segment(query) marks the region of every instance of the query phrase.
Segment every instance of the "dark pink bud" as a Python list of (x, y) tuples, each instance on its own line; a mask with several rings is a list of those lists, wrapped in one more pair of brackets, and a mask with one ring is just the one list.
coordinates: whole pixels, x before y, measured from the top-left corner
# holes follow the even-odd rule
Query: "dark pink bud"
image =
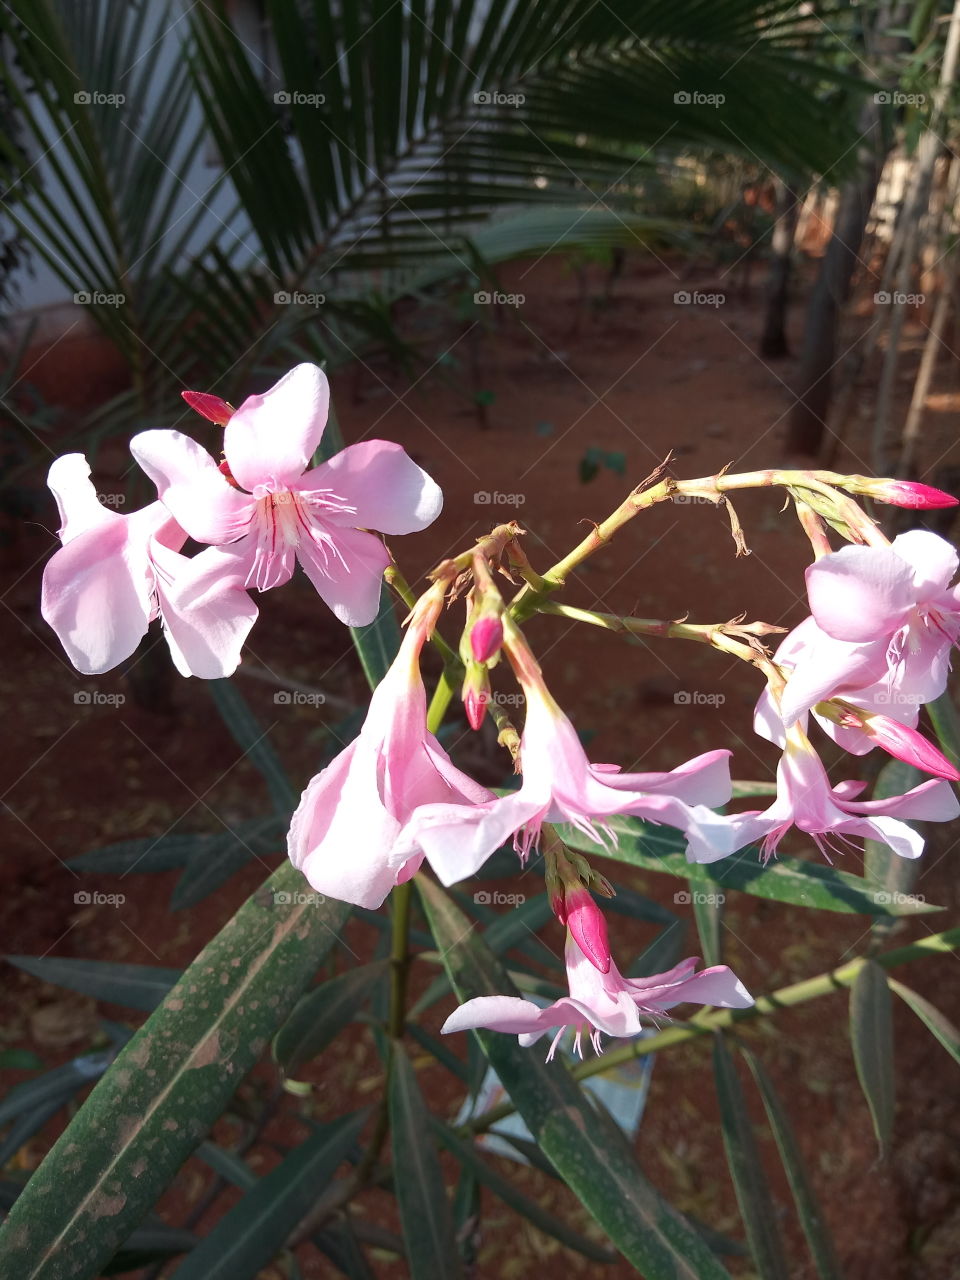
[(935, 745), (916, 730), (909, 728), (886, 716), (863, 713), (860, 726), (871, 740), (892, 756), (935, 776), (956, 782), (960, 781), (960, 772)]
[(235, 411), (226, 401), (214, 394), (186, 390), (181, 392), (182, 397), (190, 407), (210, 421), (220, 425), (226, 425)]
[(488, 615), (482, 617), (475, 623), (470, 632), (470, 641), (471, 649), (474, 659), (480, 663), (486, 663), (499, 652), (503, 641), (503, 627), (499, 616)]
[(573, 888), (566, 889), (565, 899), (566, 925), (584, 955), (602, 974), (609, 972), (612, 960), (604, 917), (587, 888)]
[(852, 488), (854, 492), (866, 494), (878, 501), (904, 508), (917, 509), (928, 509), (952, 507), (960, 503), (959, 499), (941, 490), (922, 483), (889, 479), (867, 479), (858, 477), (859, 484)]
[(469, 687), (466, 691), (463, 698), (465, 711), (468, 722), (473, 730), (479, 731), (484, 721), (486, 707), (489, 701), (488, 692), (482, 688)]

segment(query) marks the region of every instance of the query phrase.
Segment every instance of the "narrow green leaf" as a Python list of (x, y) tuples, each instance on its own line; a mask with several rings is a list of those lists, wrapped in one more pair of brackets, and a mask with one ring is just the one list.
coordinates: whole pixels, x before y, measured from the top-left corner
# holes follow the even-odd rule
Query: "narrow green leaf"
[(132, 871), (145, 872), (160, 872), (184, 866), (193, 854), (198, 854), (211, 847), (222, 838), (219, 833), (188, 834), (173, 833), (159, 837), (147, 837), (119, 842), (89, 851), (68, 860), (67, 865), (76, 870), (122, 875)]
[[(179, 982), (124, 1048), (27, 1185), (0, 1233), (0, 1255), (16, 1280), (79, 1280), (93, 1275), (119, 1248), (166, 1188), (178, 1168), (206, 1134), (334, 942), (349, 912), (343, 904), (314, 905), (302, 892), (303, 878), (287, 863), (237, 913), (185, 971)], [(54, 1197), (59, 1208), (55, 1216), (48, 1211)], [(303, 900), (285, 906), (296, 893)]]
[[(922, 902), (923, 898), (916, 898), (910, 893), (919, 873), (921, 860), (900, 857), (886, 843), (867, 839), (864, 843), (864, 877), (873, 886), (876, 899), (881, 904), (896, 904), (906, 901)], [(925, 780), (926, 775), (911, 765), (892, 758), (880, 771), (871, 797), (878, 800), (905, 793)], [(873, 932), (881, 938), (889, 934), (894, 923), (894, 917), (880, 917), (873, 922)]]
[(5, 956), (8, 962), (44, 981), (91, 996), (95, 999), (149, 1012), (155, 1009), (182, 975), (182, 971), (154, 966), (51, 957)]
[(776, 1212), (770, 1196), (743, 1093), (732, 1056), (722, 1035), (717, 1033), (714, 1045), (714, 1075), (720, 1109), (721, 1126), (730, 1172), (755, 1265), (762, 1280), (787, 1280), (788, 1273), (776, 1221)]
[(871, 960), (863, 965), (852, 986), (850, 1000), (850, 1032), (857, 1074), (869, 1107), (874, 1129), (883, 1154), (888, 1148), (894, 1118), (895, 1098), (891, 997), (886, 971)]
[(80, 1090), (103, 1075), (113, 1060), (113, 1050), (76, 1057), (66, 1064), (13, 1087), (0, 1102), (0, 1125), (6, 1124), (10, 1119), (55, 1101), (61, 1104)]
[[(911, 901), (877, 902), (874, 887), (865, 879), (822, 863), (791, 857), (779, 857), (764, 867), (756, 848), (747, 848), (717, 862), (703, 866), (701, 871), (711, 885), (723, 891), (736, 890), (771, 900), (817, 909), (877, 916), (901, 916), (927, 913), (942, 909), (932, 904)], [(632, 818), (614, 817), (609, 824), (617, 838), (616, 847), (596, 844), (572, 826), (559, 827), (564, 842), (576, 850), (687, 879), (691, 868), (683, 853), (684, 838), (668, 828), (654, 827)]]
[(19, 1049), (9, 1049), (0, 1051), (0, 1070), (42, 1070), (43, 1062), (36, 1054), (31, 1051)]
[(889, 987), (903, 999), (954, 1059), (960, 1063), (960, 1030), (943, 1015), (939, 1010), (923, 997), (895, 979), (888, 977)]
[(944, 753), (955, 766), (960, 767), (960, 716), (949, 692), (946, 692), (925, 705), (940, 746)]
[(452, 1217), (437, 1153), (430, 1130), (430, 1118), (411, 1064), (400, 1042), (394, 1040), (388, 1092), (396, 1191), (412, 1280), (456, 1280), (464, 1274), (453, 1233)]
[(381, 590), (380, 608), (376, 619), (365, 627), (351, 628), (351, 634), (369, 684), (374, 687), (382, 680), (399, 649), (402, 636), (390, 592), (384, 585)]
[(748, 1049), (740, 1049), (757, 1084), (791, 1189), (801, 1225), (820, 1280), (842, 1280), (842, 1274), (830, 1235), (826, 1227), (821, 1209), (808, 1176), (792, 1125), (772, 1081), (757, 1057)]
[[(623, 1254), (650, 1280), (723, 1280), (728, 1275), (699, 1238), (645, 1180), (628, 1141), (607, 1115), (593, 1106), (559, 1059), (545, 1064), (541, 1050), (521, 1048), (515, 1036), (481, 1030), (475, 1033), (488, 1059), (546, 1157)], [(417, 882), (434, 936), (455, 990), (461, 1000), (497, 994), (517, 994), (499, 962), (443, 889), (420, 875)]]
[(226, 679), (204, 681), (225, 724), (239, 747), (265, 780), (277, 814), (289, 815), (297, 804), (299, 798), (264, 730), (257, 721), (246, 700), (233, 681)]
[(456, 1157), (460, 1164), (470, 1169), (478, 1180), (489, 1188), (495, 1195), (541, 1230), (576, 1252), (597, 1262), (612, 1262), (616, 1260), (615, 1252), (603, 1244), (589, 1239), (573, 1229), (518, 1190), (504, 1177), (483, 1159), (473, 1142), (464, 1140), (435, 1117), (431, 1117), (431, 1122), (442, 1144)]
[(369, 1114), (365, 1109), (325, 1125), (298, 1147), (254, 1186), (218, 1223), (174, 1273), (177, 1280), (253, 1280), (281, 1251), (286, 1240), (312, 1207), (356, 1142)]
[(299, 1068), (322, 1052), (364, 1006), (374, 986), (382, 979), (389, 969), (389, 961), (381, 961), (353, 969), (316, 987), (301, 999), (274, 1039), (274, 1057), (287, 1075), (295, 1075)]
[(465, 1084), (469, 1084), (469, 1075), (466, 1064), (451, 1051), (442, 1041), (439, 1037), (431, 1034), (418, 1024), (408, 1022), (406, 1030), (409, 1035), (427, 1052), (431, 1055), (452, 1074)]
[(17, 1117), (4, 1138), (0, 1142), (0, 1168), (5, 1167), (8, 1161), (12, 1159), (23, 1145), (55, 1115), (69, 1098), (62, 1096), (58, 1096), (48, 1099), (37, 1107)]
[(130, 1236), (122, 1248), (104, 1267), (101, 1274), (106, 1277), (137, 1271), (154, 1263), (166, 1263), (176, 1254), (189, 1252), (198, 1242), (198, 1237), (191, 1232), (157, 1223), (141, 1227)]
[[(709, 967), (721, 963), (721, 943), (722, 909), (725, 895), (716, 889), (709, 878), (697, 866), (690, 870), (688, 880), (694, 915), (700, 940), (704, 963)], [(674, 900), (679, 900), (682, 895), (677, 893)]]

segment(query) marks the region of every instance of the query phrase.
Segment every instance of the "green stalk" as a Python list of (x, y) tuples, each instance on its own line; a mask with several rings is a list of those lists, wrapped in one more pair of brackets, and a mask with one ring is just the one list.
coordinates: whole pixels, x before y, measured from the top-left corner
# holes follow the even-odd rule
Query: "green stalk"
[[(701, 1014), (681, 1025), (670, 1027), (654, 1036), (634, 1041), (574, 1068), (572, 1073), (579, 1081), (613, 1070), (635, 1059), (715, 1031), (729, 1028), (744, 1020), (767, 1015), (852, 986), (864, 965), (871, 961), (887, 969), (933, 954), (951, 953), (960, 943), (960, 926), (900, 948), (868, 958), (860, 957), (824, 974), (789, 985), (767, 996), (761, 996), (751, 1008), (734, 1010), (713, 1010)], [(464, 1126), (471, 1132), (483, 1132), (516, 1110), (512, 1104), (503, 1102)]]

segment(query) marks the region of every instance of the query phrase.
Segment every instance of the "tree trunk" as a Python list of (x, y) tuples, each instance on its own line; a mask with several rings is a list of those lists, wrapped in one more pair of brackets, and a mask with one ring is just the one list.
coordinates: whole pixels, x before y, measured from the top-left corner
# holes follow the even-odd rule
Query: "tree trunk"
[[(858, 175), (842, 188), (834, 227), (808, 307), (796, 388), (797, 400), (789, 416), (785, 447), (787, 452), (817, 458), (822, 451), (832, 390), (832, 375), (836, 362), (837, 333), (842, 308), (847, 301), (865, 232), (890, 143), (885, 137), (881, 106), (875, 97), (864, 102), (857, 125), (861, 138)], [(879, 4), (871, 27), (863, 27), (864, 50), (870, 63), (905, 49), (903, 36), (886, 34), (900, 30), (908, 20), (911, 5), (893, 0), (887, 4)]]
[(776, 217), (772, 237), (764, 324), (759, 345), (760, 356), (773, 359), (789, 356), (790, 352), (786, 332), (786, 319), (790, 296), (793, 250), (801, 203), (796, 192), (783, 180), (775, 178)]
[(860, 175), (842, 188), (836, 221), (808, 307), (796, 387), (797, 401), (790, 413), (785, 447), (788, 453), (817, 458), (822, 448), (832, 391), (832, 375), (836, 360), (836, 345), (839, 316), (847, 299), (877, 187), (884, 157), (879, 142), (882, 131), (878, 104), (871, 102), (865, 106), (860, 118), (860, 129), (865, 141), (861, 156)]
[(873, 437), (873, 465), (878, 474), (885, 474), (890, 468), (890, 429), (901, 340), (906, 314), (906, 307), (921, 234), (921, 223), (928, 210), (937, 157), (946, 144), (941, 140), (945, 110), (956, 77), (960, 50), (960, 0), (954, 1), (939, 80), (928, 125), (918, 143), (910, 190), (902, 215), (906, 233), (901, 259), (898, 264), (886, 352), (879, 385)]

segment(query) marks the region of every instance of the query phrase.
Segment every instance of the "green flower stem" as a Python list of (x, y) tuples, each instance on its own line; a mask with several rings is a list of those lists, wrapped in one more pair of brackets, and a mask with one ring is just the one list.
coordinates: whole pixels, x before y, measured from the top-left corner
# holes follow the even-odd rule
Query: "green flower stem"
[[(412, 610), (417, 602), (417, 598), (404, 576), (396, 565), (392, 563), (385, 571), (385, 579), (387, 583), (398, 595), (408, 610)], [(438, 631), (434, 630), (430, 638), (431, 642), (443, 658), (445, 667), (455, 670), (462, 670), (462, 664), (458, 655)]]
[(517, 621), (523, 621), (536, 611), (547, 596), (563, 586), (572, 572), (604, 545), (627, 523), (642, 510), (679, 496), (704, 498), (721, 505), (728, 492), (779, 486), (806, 492), (827, 503), (838, 513), (847, 512), (864, 539), (882, 545), (888, 541), (857, 504), (832, 486), (851, 478), (833, 472), (804, 470), (791, 471), (767, 470), (733, 474), (723, 474), (678, 482), (667, 475), (665, 463), (630, 494), (619, 507), (564, 557), (542, 575), (542, 585), (537, 589), (527, 586), (514, 599), (511, 611)]
[[(635, 1059), (715, 1031), (729, 1028), (742, 1021), (776, 1012), (851, 986), (868, 959), (859, 957), (833, 970), (780, 989), (768, 996), (761, 996), (751, 1008), (736, 1010), (712, 1010), (701, 1014), (680, 1025), (669, 1027), (654, 1036), (636, 1040), (575, 1067), (571, 1073), (579, 1080), (606, 1073)], [(873, 956), (870, 960), (886, 969), (934, 954), (952, 953), (960, 943), (960, 926), (920, 940), (910, 945)], [(513, 1104), (502, 1103), (463, 1126), (471, 1133), (482, 1132), (515, 1111)]]
[[(757, 655), (749, 644), (730, 634), (737, 624), (691, 624), (661, 620), (626, 617), (569, 606), (547, 600), (536, 604), (537, 612), (560, 616), (600, 627), (615, 632), (651, 637), (686, 639), (710, 645), (734, 656), (753, 662)], [(747, 634), (765, 634), (778, 628), (768, 628), (766, 624), (752, 624), (758, 630)]]

